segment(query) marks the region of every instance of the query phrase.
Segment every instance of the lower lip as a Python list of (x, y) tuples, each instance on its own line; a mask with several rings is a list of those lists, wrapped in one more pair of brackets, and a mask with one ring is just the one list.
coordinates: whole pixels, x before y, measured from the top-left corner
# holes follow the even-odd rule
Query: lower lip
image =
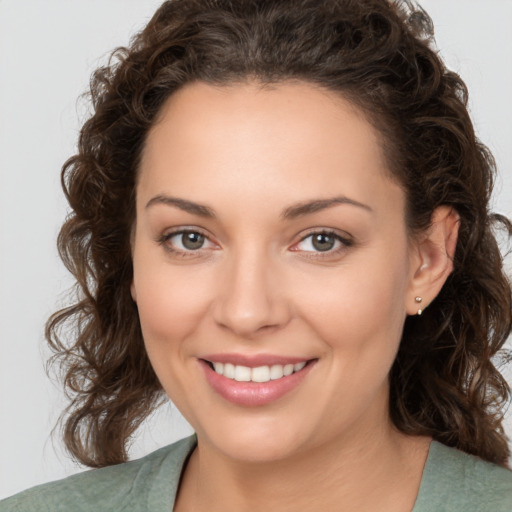
[(288, 376), (262, 383), (248, 382), (240, 382), (223, 376), (218, 374), (203, 360), (198, 360), (205, 374), (207, 380), (212, 389), (225, 399), (234, 404), (249, 407), (255, 407), (269, 404), (279, 399), (299, 386), (316, 362), (316, 360), (310, 361), (303, 369)]

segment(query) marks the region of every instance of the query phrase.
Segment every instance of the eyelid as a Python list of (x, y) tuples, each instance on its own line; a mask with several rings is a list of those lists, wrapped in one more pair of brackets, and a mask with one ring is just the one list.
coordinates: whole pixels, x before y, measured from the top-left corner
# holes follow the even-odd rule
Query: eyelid
[(181, 227), (165, 231), (155, 240), (164, 247), (169, 252), (176, 255), (184, 257), (193, 257), (200, 254), (206, 248), (202, 247), (195, 250), (174, 248), (169, 244), (169, 240), (174, 237), (180, 235), (187, 233), (196, 233), (201, 235), (211, 244), (215, 246), (216, 245), (211, 239), (209, 235), (202, 229), (197, 227), (181, 226)]
[[(290, 250), (294, 252), (301, 252), (307, 254), (307, 258), (324, 258), (331, 257), (345, 250), (354, 244), (352, 237), (347, 233), (343, 235), (331, 228), (318, 228), (312, 228), (302, 235), (299, 241), (294, 244)], [(206, 248), (202, 247), (194, 250), (189, 248), (189, 250), (172, 248), (168, 242), (172, 237), (188, 233), (196, 233), (202, 235), (211, 245), (217, 245), (211, 241), (210, 237), (203, 229), (196, 227), (183, 226), (163, 233), (156, 241), (165, 247), (166, 250), (176, 255), (184, 257), (190, 257), (199, 256)], [(302, 242), (313, 235), (317, 235), (322, 234), (333, 238), (340, 243), (339, 247), (325, 251), (310, 251), (293, 248)]]
[(306, 230), (306, 232), (301, 234), (301, 237), (299, 241), (301, 241), (313, 234), (326, 234), (334, 236), (347, 241), (352, 239), (352, 235), (344, 231), (338, 229), (325, 227), (314, 227)]
[[(334, 257), (345, 251), (354, 245), (353, 237), (347, 233), (342, 234), (339, 232), (331, 228), (313, 228), (303, 235), (302, 235), (301, 239), (295, 244), (291, 250), (295, 252), (299, 252), (303, 253), (303, 257), (311, 259), (333, 258)], [(322, 234), (333, 238), (340, 243), (340, 246), (324, 251), (307, 250), (297, 249), (296, 246), (313, 235), (317, 235), (318, 234)]]

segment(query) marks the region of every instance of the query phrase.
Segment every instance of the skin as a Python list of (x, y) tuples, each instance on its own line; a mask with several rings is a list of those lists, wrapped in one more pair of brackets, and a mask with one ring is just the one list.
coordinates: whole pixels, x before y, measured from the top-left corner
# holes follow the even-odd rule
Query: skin
[[(137, 304), (147, 352), (163, 388), (197, 432), (198, 444), (184, 471), (175, 510), (251, 510), (412, 510), (431, 439), (406, 436), (395, 429), (388, 418), (389, 371), (397, 352), (405, 317), (417, 312), (416, 296), (422, 296), (422, 310), (434, 299), (451, 270), (451, 258), (456, 244), (457, 214), (443, 207), (435, 211), (431, 230), (414, 239), (409, 238), (404, 219), (405, 195), (398, 183), (390, 178), (376, 132), (355, 107), (338, 95), (306, 83), (282, 83), (271, 88), (249, 83), (218, 87), (201, 83), (189, 84), (169, 98), (146, 140), (137, 187), (137, 218), (133, 236), (134, 276), (131, 293)], [(318, 360), (298, 387), (273, 403), (257, 407), (234, 406), (211, 389), (197, 360), (206, 354), (225, 353), (274, 354)], [(339, 203), (295, 218), (283, 219), (281, 212), (292, 205), (340, 196), (359, 204)], [(320, 252), (308, 235), (323, 230), (333, 231), (349, 243), (335, 241), (331, 250)], [(179, 198), (205, 205), (216, 213), (214, 219), (183, 210), (162, 198)], [(181, 235), (169, 236), (181, 227), (206, 235), (200, 249), (186, 248)]]

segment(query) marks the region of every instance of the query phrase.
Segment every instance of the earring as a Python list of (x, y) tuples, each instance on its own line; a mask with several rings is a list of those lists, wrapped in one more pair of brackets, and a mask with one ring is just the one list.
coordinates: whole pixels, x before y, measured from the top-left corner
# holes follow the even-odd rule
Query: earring
[[(418, 303), (418, 304), (422, 302), (422, 298), (418, 296), (416, 297), (415, 298), (416, 303)], [(419, 316), (421, 316), (423, 311), (422, 309), (418, 309), (417, 314)]]

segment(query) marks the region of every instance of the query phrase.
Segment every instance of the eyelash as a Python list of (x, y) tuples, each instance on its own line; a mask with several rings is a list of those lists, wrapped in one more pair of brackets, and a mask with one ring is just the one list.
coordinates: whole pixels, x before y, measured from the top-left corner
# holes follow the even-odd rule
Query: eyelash
[[(302, 251), (305, 253), (312, 253), (315, 255), (305, 255), (306, 258), (314, 259), (331, 258), (346, 250), (348, 248), (354, 245), (354, 241), (349, 238), (344, 237), (334, 231), (326, 229), (321, 229), (310, 232), (300, 239), (298, 244), (306, 240), (314, 235), (323, 235), (332, 238), (342, 243), (338, 248), (325, 251)], [(202, 235), (208, 240), (208, 236), (199, 229), (181, 229), (167, 233), (166, 233), (157, 239), (158, 243), (164, 246), (165, 250), (176, 256), (183, 258), (191, 258), (201, 251), (201, 248), (196, 250), (186, 250), (186, 251), (175, 249), (168, 243), (170, 239), (176, 236), (191, 233)]]

